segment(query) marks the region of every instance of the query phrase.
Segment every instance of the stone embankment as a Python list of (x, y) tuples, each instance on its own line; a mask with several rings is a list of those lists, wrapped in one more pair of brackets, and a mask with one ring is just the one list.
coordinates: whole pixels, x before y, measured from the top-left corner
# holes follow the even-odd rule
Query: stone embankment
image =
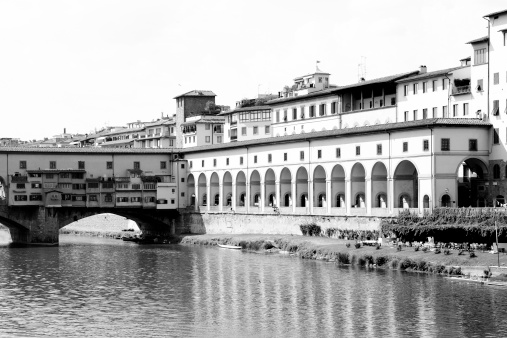
[(312, 259), (329, 261), (344, 265), (352, 265), (372, 268), (391, 269), (447, 275), (468, 275), (472, 277), (481, 277), (487, 274), (494, 277), (502, 278), (507, 276), (507, 255), (503, 254), (499, 257), (504, 268), (497, 269), (497, 256), (487, 252), (475, 252), (476, 257), (471, 257), (467, 252), (461, 255), (456, 251), (452, 251), (448, 254), (441, 252), (416, 250), (412, 247), (403, 247), (400, 252), (396, 247), (388, 246), (382, 246), (378, 249), (374, 246), (362, 246), (356, 248), (356, 242), (352, 241), (322, 237), (315, 237), (292, 235), (226, 235), (206, 234), (181, 236), (181, 244), (208, 245), (226, 244), (240, 246), (244, 249), (274, 253), (288, 254), (305, 259)]

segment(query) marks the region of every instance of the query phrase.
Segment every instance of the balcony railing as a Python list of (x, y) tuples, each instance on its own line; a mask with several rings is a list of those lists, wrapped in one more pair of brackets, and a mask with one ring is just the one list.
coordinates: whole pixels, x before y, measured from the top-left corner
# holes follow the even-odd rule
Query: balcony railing
[(453, 95), (457, 95), (466, 94), (471, 92), (471, 87), (470, 85), (466, 85), (466, 86), (453, 87), (452, 94)]

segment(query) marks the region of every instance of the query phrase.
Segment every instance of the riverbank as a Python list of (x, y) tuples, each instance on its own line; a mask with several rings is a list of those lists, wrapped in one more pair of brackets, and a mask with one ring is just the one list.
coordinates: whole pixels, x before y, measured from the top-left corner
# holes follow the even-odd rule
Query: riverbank
[(243, 249), (273, 253), (291, 254), (304, 259), (312, 259), (332, 261), (338, 264), (345, 264), (411, 271), (449, 275), (462, 275), (481, 276), (485, 274), (485, 270), (496, 276), (507, 274), (507, 254), (501, 254), (500, 259), (501, 266), (506, 267), (500, 269), (488, 267), (497, 265), (497, 255), (486, 252), (475, 252), (476, 257), (471, 258), (468, 252), (459, 256), (457, 251), (452, 251), (447, 256), (443, 251), (438, 254), (432, 251), (417, 251), (412, 247), (405, 247), (399, 252), (396, 247), (384, 246), (379, 248), (368, 246), (355, 247), (355, 241), (317, 237), (290, 235), (235, 235), (225, 234), (221, 235), (211, 234), (204, 235), (191, 235), (181, 236), (181, 244), (206, 245), (228, 244), (241, 246)]

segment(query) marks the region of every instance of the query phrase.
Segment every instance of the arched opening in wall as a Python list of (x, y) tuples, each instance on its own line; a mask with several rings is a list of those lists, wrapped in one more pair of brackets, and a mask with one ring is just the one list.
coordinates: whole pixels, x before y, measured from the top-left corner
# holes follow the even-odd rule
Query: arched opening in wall
[(3, 177), (0, 176), (0, 203), (1, 205), (3, 201), (6, 201), (7, 197), (6, 192), (6, 188), (7, 186), (3, 178)]
[[(292, 205), (291, 194), (292, 196), (292, 176), (290, 170), (287, 168), (283, 168), (280, 174), (280, 196), (283, 196), (283, 200), (282, 203), (284, 207), (287, 207)], [(289, 203), (286, 202), (289, 201)]]
[[(103, 213), (85, 217), (75, 215), (69, 218), (74, 221), (58, 230), (60, 235), (76, 235), (89, 234), (91, 233), (101, 237), (109, 237), (114, 236), (118, 239), (133, 240), (144, 234), (146, 235), (150, 229), (141, 229), (137, 222), (126, 217), (111, 213)], [(60, 236), (60, 242), (76, 241), (73, 237)]]
[(451, 207), (451, 199), (449, 195), (448, 194), (444, 194), (441, 199), (441, 207)]
[(429, 204), (429, 197), (428, 195), (424, 195), (423, 200), (423, 208), (427, 208), (426, 209), (430, 207)]
[(493, 167), (493, 179), (500, 179), (500, 166), (497, 164), (496, 163)]
[(409, 195), (407, 194), (401, 194), (399, 197), (399, 203), (398, 208), (407, 209), (411, 208), (411, 200)]
[(294, 196), (297, 200), (296, 196), (297, 196), (305, 195), (306, 197), (304, 200), (304, 205), (302, 204), (303, 200), (304, 199), (300, 199), (296, 201), (296, 207), (305, 207), (307, 206), (308, 194), (308, 173), (306, 168), (305, 167), (301, 167), (297, 170), (296, 177), (296, 191)]
[(284, 196), (284, 207), (288, 207), (292, 205), (291, 200), (291, 194), (287, 193)]
[(193, 174), (190, 174), (187, 178), (187, 196), (189, 197), (188, 204), (190, 206), (194, 206), (195, 204), (195, 182)]
[(326, 195), (323, 193), (322, 193), (318, 195), (318, 207), (326, 207)]
[(253, 198), (254, 204), (254, 206), (259, 206), (260, 200), (260, 193), (259, 195), (258, 193), (254, 195), (254, 200)]
[(301, 194), (300, 199), (300, 204), (299, 202), (300, 207), (305, 207), (307, 206), (307, 202), (308, 198), (307, 194)]
[[(397, 166), (393, 176), (394, 184), (394, 196), (398, 196), (398, 208), (406, 208), (407, 203), (409, 205), (408, 208), (419, 208), (418, 199), (419, 185), (418, 172), (413, 163), (407, 160), (402, 160)], [(401, 203), (401, 197), (404, 197), (406, 203)], [(400, 205), (405, 205), (403, 207)]]
[[(480, 201), (487, 197), (486, 183), (488, 183), (488, 167), (482, 160), (475, 158), (468, 158), (459, 164), (456, 174), (458, 178), (458, 186), (457, 207), (480, 207)], [(496, 175), (500, 177), (500, 167), (498, 167)]]
[(345, 195), (342, 193), (338, 193), (336, 196), (335, 203), (335, 207), (340, 208), (345, 208)]
[(365, 184), (365, 171), (364, 167), (361, 163), (357, 162), (352, 168), (351, 173), (351, 180), (352, 196), (355, 196), (353, 203), (354, 203), (353, 208), (365, 208), (366, 204), (364, 193), (366, 187)]
[(268, 169), (265, 175), (264, 182), (265, 192), (264, 190), (265, 196), (269, 196), (269, 197), (267, 201), (267, 206), (268, 206), (272, 207), (277, 205), (276, 198), (276, 192), (275, 194), (276, 189), (275, 176), (274, 172), (272, 169)]
[(220, 203), (220, 196), (217, 192), (217, 194), (215, 194), (214, 199), (214, 206), (218, 206)]
[(224, 206), (232, 206), (232, 177), (231, 173), (227, 171), (224, 175), (223, 177), (222, 192), (222, 196), (226, 196), (226, 197), (222, 202)]
[[(260, 198), (260, 175), (258, 171), (254, 169), (250, 177), (250, 205), (253, 206), (259, 206)], [(256, 195), (258, 195), (256, 200), (255, 201)]]
[(213, 172), (210, 179), (210, 197), (209, 195), (210, 201), (209, 200), (210, 206), (215, 207), (220, 205), (219, 197), (220, 195), (220, 188), (219, 177), (217, 173)]
[(498, 195), (495, 197), (495, 201), (494, 206), (497, 207), (505, 207), (505, 199), (503, 195)]
[(3, 246), (7, 246), (11, 244), (13, 242), (11, 234), (9, 228), (0, 223), (0, 247)]
[(198, 184), (198, 188), (197, 195), (201, 200), (196, 202), (202, 206), (206, 206), (208, 202), (203, 199), (206, 197), (207, 188), (207, 184), (206, 177), (204, 173), (203, 173), (199, 175)]
[[(345, 171), (341, 165), (337, 164), (333, 168), (331, 172), (331, 193), (330, 197), (335, 196), (332, 207), (340, 208), (345, 207), (345, 201), (343, 192), (345, 191)], [(341, 149), (337, 148), (336, 152), (336, 156), (341, 155)]]
[(321, 207), (326, 207), (326, 198), (325, 194), (326, 190), (326, 173), (323, 167), (319, 165), (315, 169), (313, 175), (313, 192), (314, 206)]
[(375, 208), (387, 208), (387, 196), (386, 191), (388, 191), (387, 186), (387, 171), (386, 167), (384, 163), (379, 161), (374, 165), (372, 169), (371, 180), (371, 195), (375, 200), (370, 204)]
[(268, 202), (269, 204), (267, 205), (271, 207), (276, 206), (276, 202), (275, 200), (276, 198), (274, 194), (270, 194), (269, 197), (268, 201), (270, 202)]
[(236, 179), (236, 190), (234, 196), (236, 200), (236, 206), (239, 207), (244, 207), (245, 205), (246, 180), (246, 177), (242, 170), (237, 174)]
[(207, 206), (207, 195), (205, 192), (202, 196), (202, 206)]
[(358, 193), (355, 198), (355, 203), (354, 207), (357, 208), (365, 208), (365, 195), (362, 193)]
[(377, 208), (387, 208), (387, 198), (386, 194), (382, 192), (382, 193), (377, 194), (375, 206)]

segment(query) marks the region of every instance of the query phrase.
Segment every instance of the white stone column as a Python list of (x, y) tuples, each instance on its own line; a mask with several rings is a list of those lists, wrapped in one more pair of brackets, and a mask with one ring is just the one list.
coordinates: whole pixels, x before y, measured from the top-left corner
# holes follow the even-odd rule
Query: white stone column
[(352, 188), (351, 183), (352, 183), (350, 179), (345, 179), (345, 195), (346, 213), (349, 215), (351, 211), (352, 199), (351, 194), (352, 196)]
[(223, 199), (224, 199), (223, 195), (224, 191), (224, 187), (223, 184), (219, 184), (219, 211), (222, 212), (223, 210)]
[(389, 212), (391, 215), (394, 211), (395, 204), (394, 197), (394, 179), (392, 178), (388, 178), (388, 190), (387, 195)]
[(250, 213), (250, 200), (251, 202), (250, 193), (250, 183), (248, 180), (246, 183), (246, 194), (245, 198), (246, 212), (249, 213)]
[(314, 189), (313, 182), (314, 181), (310, 180), (308, 182), (308, 212), (309, 214), (313, 214), (314, 198)]
[(292, 188), (291, 191), (292, 209), (292, 211), (293, 215), (296, 211), (297, 201), (297, 179), (294, 179), (291, 183)]
[(199, 204), (200, 200), (199, 195), (199, 185), (198, 181), (199, 180), (195, 181), (194, 192), (195, 197), (194, 206), (194, 211), (198, 211), (199, 209)]
[(234, 211), (236, 208), (236, 200), (237, 196), (236, 189), (236, 184), (234, 181), (232, 184), (232, 188), (231, 195), (232, 193), (231, 200), (231, 206)]
[(275, 192), (276, 204), (275, 202), (276, 207), (280, 208), (281, 206), (281, 200), (280, 181), (275, 181), (276, 190)]
[(260, 210), (263, 214), (265, 210), (265, 183), (262, 179), (260, 182), (260, 200), (259, 202), (260, 206)]
[(372, 183), (371, 178), (365, 178), (365, 195), (366, 213), (367, 215), (371, 215), (372, 196)]
[(326, 209), (327, 214), (331, 214), (332, 200), (331, 192), (332, 188), (331, 184), (331, 180), (326, 180)]
[(207, 193), (206, 210), (209, 211), (210, 211), (211, 207), (211, 178), (208, 183), (208, 180), (207, 183), (206, 189)]

